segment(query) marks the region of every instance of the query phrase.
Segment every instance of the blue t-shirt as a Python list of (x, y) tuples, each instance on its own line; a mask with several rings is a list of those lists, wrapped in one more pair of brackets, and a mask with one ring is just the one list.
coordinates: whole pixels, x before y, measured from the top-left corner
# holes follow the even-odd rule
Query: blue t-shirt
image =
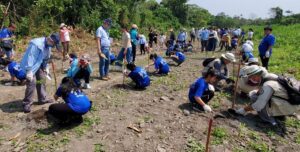
[(129, 73), (129, 77), (135, 82), (138, 87), (144, 88), (150, 85), (150, 79), (145, 69), (144, 69), (140, 67), (136, 67), (133, 71)]
[[(265, 36), (262, 40), (258, 48), (259, 50), (260, 57), (261, 56), (265, 56), (266, 51), (268, 50), (269, 46), (274, 46), (275, 42), (275, 38), (272, 34), (268, 34), (270, 35)], [(270, 56), (272, 53), (272, 48), (270, 51)]]
[(251, 58), (255, 58), (252, 52), (248, 51), (244, 52), (242, 58), (244, 59), (242, 60), (247, 60)]
[(238, 44), (238, 39), (234, 38), (233, 38), (231, 42), (232, 47), (233, 46), (237, 46)]
[(208, 84), (202, 76), (201, 78), (197, 79), (196, 82), (193, 83), (190, 88), (189, 93), (189, 98), (190, 102), (194, 103), (196, 102), (195, 97), (199, 97), (201, 98), (203, 94), (207, 89), (208, 91)]
[(16, 62), (11, 62), (8, 66), (8, 70), (10, 74), (10, 75), (15, 77), (21, 81), (26, 79), (26, 72), (20, 68), (20, 64), (19, 64)]
[(110, 52), (110, 62), (111, 64), (115, 62), (114, 61), (116, 60), (116, 58), (114, 54)]
[(1, 39), (5, 38), (9, 38), (12, 37), (13, 33), (11, 31), (10, 32), (8, 28), (5, 28), (1, 30), (0, 33), (0, 37)]
[(209, 31), (207, 30), (203, 30), (201, 33), (201, 40), (208, 40), (209, 36)]
[(184, 62), (185, 60), (185, 55), (184, 54), (180, 52), (176, 52), (176, 54), (175, 54), (179, 59), (180, 62)]
[[(70, 92), (67, 96), (67, 97), (63, 99), (70, 108), (77, 113), (82, 114), (83, 114), (89, 111), (91, 107), (91, 103), (87, 96), (82, 92), (81, 91), (77, 91), (75, 92)], [(60, 97), (62, 96), (61, 87), (59, 87), (56, 93), (57, 96)]]
[(162, 74), (168, 74), (169, 70), (169, 65), (167, 63), (162, 57), (158, 56), (155, 60), (154, 65), (155, 65), (155, 69), (159, 70), (159, 72), (157, 73)]

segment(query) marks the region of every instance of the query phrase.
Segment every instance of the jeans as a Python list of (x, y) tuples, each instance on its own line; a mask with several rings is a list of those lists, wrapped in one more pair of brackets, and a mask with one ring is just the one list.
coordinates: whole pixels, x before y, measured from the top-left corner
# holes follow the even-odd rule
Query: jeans
[(80, 70), (75, 74), (74, 79), (73, 77), (75, 83), (79, 86), (81, 85), (80, 80), (83, 79), (84, 79), (85, 83), (88, 84), (89, 84), (90, 78), (90, 74), (88, 70), (84, 68), (80, 68)]
[[(123, 61), (124, 57), (124, 54), (125, 48), (122, 48), (118, 55), (116, 65), (121, 66), (122, 66)], [(131, 63), (132, 61), (132, 48), (127, 48), (126, 58), (127, 62), (127, 63)]]
[(262, 64), (262, 66), (266, 68), (268, 70), (269, 59), (271, 58), (267, 58), (263, 56), (260, 56)]
[(102, 53), (106, 56), (107, 60), (105, 59), (100, 57), (99, 70), (101, 79), (103, 77), (104, 77), (108, 76), (109, 70), (110, 56), (109, 57), (110, 47), (101, 47), (101, 49)]
[[(136, 54), (136, 44), (132, 42), (131, 45), (132, 43), (132, 62), (135, 62)], [(129, 62), (128, 61), (128, 63), (129, 63)]]

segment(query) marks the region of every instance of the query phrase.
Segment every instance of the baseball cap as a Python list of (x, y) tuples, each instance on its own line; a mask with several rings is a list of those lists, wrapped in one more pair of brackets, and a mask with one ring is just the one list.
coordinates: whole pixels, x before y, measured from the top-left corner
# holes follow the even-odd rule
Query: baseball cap
[(105, 19), (103, 22), (109, 24), (110, 27), (112, 24), (112, 19), (110, 18)]

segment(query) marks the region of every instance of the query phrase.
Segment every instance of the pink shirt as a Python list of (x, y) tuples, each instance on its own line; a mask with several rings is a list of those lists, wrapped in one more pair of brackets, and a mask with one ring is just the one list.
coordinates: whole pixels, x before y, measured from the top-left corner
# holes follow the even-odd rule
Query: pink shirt
[(71, 32), (66, 28), (62, 29), (60, 31), (60, 38), (61, 42), (69, 42), (70, 40), (69, 32)]

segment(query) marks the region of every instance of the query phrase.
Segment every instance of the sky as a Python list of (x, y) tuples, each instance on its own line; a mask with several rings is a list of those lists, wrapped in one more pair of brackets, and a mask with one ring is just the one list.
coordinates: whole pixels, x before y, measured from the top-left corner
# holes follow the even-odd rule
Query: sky
[[(284, 11), (289, 10), (290, 10), (294, 13), (300, 13), (300, 0), (189, 0), (188, 3), (191, 4), (196, 4), (201, 7), (207, 9), (211, 14), (216, 15), (221, 12), (226, 12), (224, 13), (230, 16), (236, 16), (234, 15), (240, 16), (242, 13), (244, 18), (252, 18), (250, 19), (262, 17), (263, 18), (269, 18), (270, 16), (270, 8), (275, 7), (279, 7), (283, 9)], [(160, 1), (162, 0), (157, 0)]]

